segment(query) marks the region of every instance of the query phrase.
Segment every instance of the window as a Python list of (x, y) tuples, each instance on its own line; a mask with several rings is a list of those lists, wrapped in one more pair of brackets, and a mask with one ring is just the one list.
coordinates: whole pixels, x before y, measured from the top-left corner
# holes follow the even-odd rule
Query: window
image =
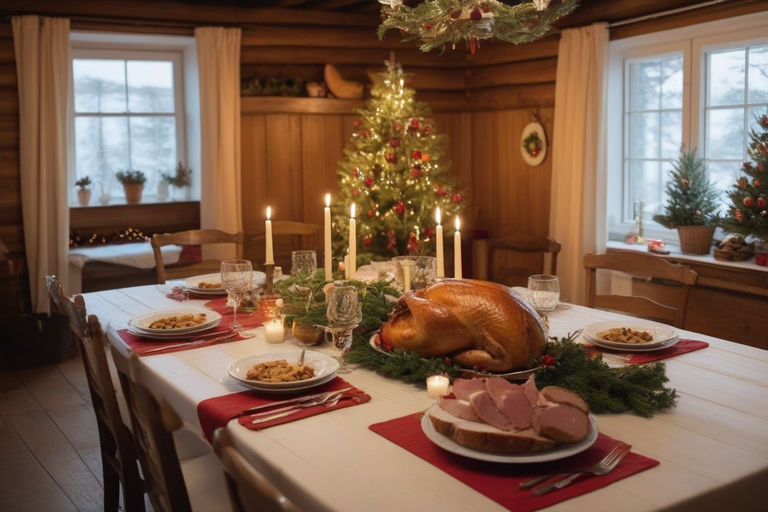
[[(172, 47), (165, 43), (153, 48), (153, 39), (139, 36), (102, 35), (97, 41), (87, 35), (73, 36), (72, 64), (73, 68), (75, 172), (70, 177), (71, 184), (87, 175), (91, 179), (94, 198), (90, 205), (123, 203), (124, 192), (115, 175), (118, 171), (141, 170), (147, 177), (141, 202), (163, 201), (155, 192), (164, 175), (173, 175), (178, 163), (191, 167), (187, 150), (187, 121), (185, 114), (189, 109), (184, 94), (184, 45)], [(74, 193), (70, 197), (70, 204), (76, 204)]]
[(636, 216), (642, 213), (645, 237), (664, 238), (676, 245), (678, 236), (651, 220), (655, 214), (662, 213), (666, 200), (664, 191), (669, 172), (682, 147), (695, 148), (705, 160), (711, 179), (723, 193), (723, 212), (728, 205), (726, 193), (740, 174), (741, 163), (747, 158), (750, 128), (755, 125), (757, 115), (768, 111), (768, 12), (612, 42), (609, 63), (607, 153), (607, 211), (609, 240), (621, 240), (633, 229)]

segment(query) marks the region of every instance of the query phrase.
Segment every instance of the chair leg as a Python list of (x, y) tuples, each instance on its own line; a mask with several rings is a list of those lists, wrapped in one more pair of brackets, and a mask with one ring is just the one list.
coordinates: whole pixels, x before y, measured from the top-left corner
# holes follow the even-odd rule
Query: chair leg
[(106, 457), (102, 455), (103, 477), (104, 501), (104, 512), (119, 512), (120, 480), (119, 476)]

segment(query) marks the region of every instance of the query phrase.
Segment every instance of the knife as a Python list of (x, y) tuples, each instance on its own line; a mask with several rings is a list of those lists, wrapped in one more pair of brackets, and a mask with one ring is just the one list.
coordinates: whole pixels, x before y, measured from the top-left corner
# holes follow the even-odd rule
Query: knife
[(237, 417), (251, 414), (261, 410), (268, 409), (276, 406), (296, 404), (319, 398), (327, 393), (334, 393), (332, 394), (342, 393), (353, 389), (353, 387), (347, 387), (341, 389), (321, 392), (280, 401), (272, 402), (253, 407), (242, 411)]
[(192, 341), (178, 343), (159, 347), (148, 350), (142, 352), (143, 355), (181, 347), (187, 347), (202, 344), (213, 344), (228, 341), (238, 336), (238, 332), (232, 332), (218, 337), (197, 339)]

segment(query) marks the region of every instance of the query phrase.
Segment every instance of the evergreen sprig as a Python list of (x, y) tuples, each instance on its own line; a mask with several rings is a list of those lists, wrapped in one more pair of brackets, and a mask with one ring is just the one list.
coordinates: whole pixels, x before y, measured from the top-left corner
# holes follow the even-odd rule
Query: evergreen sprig
[(719, 194), (717, 190), (709, 180), (703, 158), (698, 158), (696, 148), (688, 151), (682, 151), (678, 159), (673, 165), (673, 169), (669, 171), (669, 180), (666, 185), (666, 196), (665, 215), (654, 215), (654, 220), (669, 229), (674, 229), (681, 226), (708, 225), (714, 225), (718, 222)]

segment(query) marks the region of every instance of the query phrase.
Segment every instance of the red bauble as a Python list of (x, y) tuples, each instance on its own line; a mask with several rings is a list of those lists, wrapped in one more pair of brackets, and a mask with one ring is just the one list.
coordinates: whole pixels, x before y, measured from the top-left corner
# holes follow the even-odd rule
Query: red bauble
[(430, 134), (431, 129), (430, 126), (427, 125), (423, 130), (423, 133), (425, 136)]
[(391, 250), (395, 247), (395, 243), (391, 241), (389, 241), (387, 245), (387, 249), (390, 250)]
[(416, 160), (420, 160), (422, 156), (422, 155), (421, 151), (417, 150), (414, 150), (412, 153), (412, 158)]
[(370, 134), (370, 130), (368, 129), (364, 129), (361, 131), (361, 135), (365, 138), (367, 138)]
[(754, 204), (754, 199), (750, 196), (748, 196), (743, 199), (743, 204), (748, 207), (752, 207)]
[(459, 203), (463, 200), (463, 196), (459, 193), (455, 193), (452, 197), (453, 202), (455, 203)]
[(388, 239), (389, 238), (393, 238), (397, 235), (396, 234), (394, 230), (391, 230), (387, 232)]
[(435, 191), (438, 196), (442, 196), (441, 197), (446, 195), (446, 191), (443, 190), (441, 186), (442, 185), (438, 185)]
[(734, 209), (734, 213), (733, 211), (734, 216), (738, 221), (742, 221), (743, 219), (743, 214), (740, 209)]
[(480, 9), (476, 8), (475, 8), (471, 11), (470, 15), (470, 19), (474, 21), (478, 21), (478, 20), (482, 19), (482, 13)]
[(417, 237), (415, 233), (414, 232), (410, 232), (409, 235), (409, 240), (413, 241), (417, 240)]
[(412, 119), (410, 122), (410, 128), (417, 130), (419, 127), (419, 123), (417, 119)]
[(402, 201), (398, 201), (396, 204), (395, 208), (396, 214), (402, 216), (405, 212), (405, 205)]
[(459, 10), (455, 10), (450, 13), (450, 17), (453, 19), (457, 19), (460, 17), (461, 13), (461, 11)]
[(758, 171), (763, 172), (764, 170), (764, 165), (761, 161), (757, 166)]
[(431, 238), (434, 233), (430, 227), (428, 226), (423, 229), (424, 236), (427, 238)]
[(375, 211), (373, 209), (369, 209), (367, 212), (368, 217), (373, 217), (375, 215)]
[(431, 27), (432, 26), (431, 23), (427, 22), (426, 21), (423, 25), (424, 29), (425, 29), (429, 30)]
[(373, 178), (369, 176), (365, 178), (365, 182), (366, 186), (370, 188), (374, 182)]
[(761, 185), (761, 181), (759, 179), (755, 178), (753, 181), (753, 185), (756, 187), (760, 187)]
[(391, 147), (398, 147), (400, 144), (399, 140), (397, 139), (391, 139), (390, 144)]
[(395, 163), (397, 159), (396, 155), (393, 153), (387, 153), (385, 156), (386, 161), (390, 163)]
[(355, 128), (359, 128), (361, 125), (362, 124), (360, 120), (354, 120), (353, 123), (353, 127)]
[(739, 187), (740, 188), (744, 188), (747, 186), (748, 182), (746, 178), (744, 177), (740, 177), (737, 183)]
[(372, 238), (370, 236), (366, 236), (363, 240), (363, 244), (366, 246), (370, 246), (372, 242)]
[(763, 197), (758, 197), (756, 201), (756, 205), (758, 209), (763, 209), (766, 205), (766, 199)]
[(412, 167), (410, 170), (410, 174), (412, 178), (418, 178), (422, 175), (422, 171), (418, 168), (416, 167)]
[(359, 173), (359, 168), (355, 167), (354, 166), (352, 173), (354, 177), (359, 177), (360, 171)]
[(359, 191), (356, 189), (355, 188), (352, 192), (352, 194), (354, 197), (358, 197), (359, 195)]

